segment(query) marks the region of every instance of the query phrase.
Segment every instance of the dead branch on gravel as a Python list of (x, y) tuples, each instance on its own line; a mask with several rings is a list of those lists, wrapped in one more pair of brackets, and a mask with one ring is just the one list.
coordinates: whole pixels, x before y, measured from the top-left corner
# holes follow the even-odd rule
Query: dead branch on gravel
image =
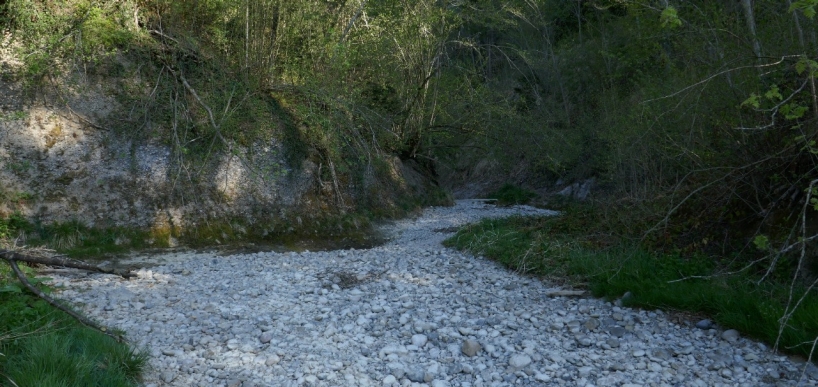
[(19, 281), (27, 289), (38, 297), (57, 309), (64, 312), (82, 324), (98, 331), (120, 342), (126, 341), (123, 336), (109, 331), (109, 330), (93, 321), (61, 304), (46, 294), (40, 289), (32, 284), (18, 266), (18, 261), (69, 267), (98, 272), (119, 275), (125, 278), (129, 278), (135, 276), (129, 272), (127, 273), (118, 273), (114, 270), (109, 270), (85, 263), (58, 256), (50, 257), (42, 257), (26, 254), (25, 250), (21, 251), (4, 250), (0, 250), (0, 255), (9, 265)]
[(71, 268), (100, 273), (117, 275), (127, 279), (137, 276), (129, 270), (117, 269), (107, 269), (88, 263), (68, 258), (61, 255), (47, 255), (49, 250), (26, 250), (25, 254), (17, 251), (11, 250), (0, 249), (0, 255), (7, 261), (11, 260), (50, 266), (55, 266)]

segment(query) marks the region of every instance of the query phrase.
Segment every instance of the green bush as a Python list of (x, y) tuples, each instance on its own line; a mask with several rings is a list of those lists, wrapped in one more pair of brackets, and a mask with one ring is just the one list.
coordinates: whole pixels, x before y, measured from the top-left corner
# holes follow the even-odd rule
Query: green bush
[(498, 205), (515, 205), (526, 204), (538, 196), (535, 192), (507, 183), (495, 191), (487, 195), (487, 198), (492, 199), (496, 199)]

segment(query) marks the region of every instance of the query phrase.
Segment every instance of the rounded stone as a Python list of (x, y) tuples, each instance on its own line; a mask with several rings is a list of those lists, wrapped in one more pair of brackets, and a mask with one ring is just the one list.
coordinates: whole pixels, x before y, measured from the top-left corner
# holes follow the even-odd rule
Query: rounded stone
[(481, 351), (482, 347), (478, 342), (474, 340), (468, 339), (469, 340), (464, 340), (461, 346), (461, 351), (465, 356), (473, 357), (477, 355), (477, 353)]
[(426, 373), (423, 369), (416, 367), (408, 369), (405, 376), (411, 381), (418, 383), (424, 383), (425, 381)]
[(721, 336), (721, 338), (729, 342), (733, 342), (737, 341), (740, 337), (740, 333), (737, 330), (733, 329), (729, 329), (731, 330), (724, 331)]
[(388, 375), (383, 379), (382, 383), (384, 387), (389, 387), (398, 382), (394, 375)]
[(509, 366), (514, 368), (519, 369), (523, 368), (531, 364), (532, 360), (528, 355), (520, 354), (515, 354), (510, 357), (508, 362)]
[(610, 328), (609, 332), (612, 336), (620, 338), (626, 335), (627, 331), (627, 330), (621, 327), (617, 326), (615, 327)]
[(704, 319), (697, 322), (695, 326), (700, 329), (707, 330), (712, 328), (713, 324), (711, 320), (707, 319)]
[(171, 383), (176, 377), (177, 376), (175, 372), (171, 371), (163, 371), (161, 375), (161, 379), (166, 383)]
[(412, 336), (412, 345), (419, 347), (417, 348), (421, 348), (427, 343), (428, 339), (426, 335), (420, 334), (416, 334)]
[(584, 326), (587, 330), (592, 331), (596, 330), (600, 325), (600, 321), (595, 318), (591, 318), (585, 322)]
[(271, 354), (266, 360), (264, 365), (271, 366), (278, 364), (280, 361), (281, 360), (279, 356), (275, 354)]

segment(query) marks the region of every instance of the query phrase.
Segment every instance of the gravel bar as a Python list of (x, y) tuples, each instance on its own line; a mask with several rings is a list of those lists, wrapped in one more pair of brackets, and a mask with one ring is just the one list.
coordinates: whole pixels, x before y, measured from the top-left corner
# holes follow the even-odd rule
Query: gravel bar
[(124, 330), (137, 347), (150, 353), (150, 368), (146, 374), (145, 386), (435, 386), (618, 386), (817, 386), (818, 368), (793, 361), (731, 330), (726, 331), (705, 320), (689, 327), (671, 322), (663, 312), (625, 308), (599, 299), (554, 296), (557, 286), (511, 272), (486, 259), (444, 248), (441, 244), (457, 227), (483, 218), (516, 215), (552, 215), (556, 213), (525, 206), (499, 208), (478, 200), (457, 202), (456, 206), (429, 208), (416, 219), (398, 221), (384, 227), (393, 238), (387, 244), (369, 249), (316, 252), (268, 252), (223, 256), (202, 252), (173, 253), (166, 265), (140, 270), (136, 279), (126, 280), (109, 275), (63, 272), (53, 275), (56, 294), (104, 324)]

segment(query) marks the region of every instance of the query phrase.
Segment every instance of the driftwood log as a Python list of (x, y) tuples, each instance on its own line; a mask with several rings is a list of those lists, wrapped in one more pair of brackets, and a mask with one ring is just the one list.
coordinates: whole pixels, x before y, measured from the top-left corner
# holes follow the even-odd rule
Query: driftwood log
[(117, 275), (127, 279), (137, 276), (129, 270), (115, 269), (107, 269), (89, 263), (68, 258), (60, 255), (50, 256), (37, 255), (21, 253), (17, 251), (0, 249), (0, 255), (7, 261), (11, 260), (44, 265), (79, 269), (94, 272)]
[(82, 315), (72, 310), (49, 296), (37, 287), (30, 283), (27, 277), (18, 266), (18, 262), (24, 262), (40, 264), (51, 266), (59, 266), (79, 269), (101, 273), (118, 275), (124, 278), (130, 278), (136, 276), (132, 272), (123, 270), (107, 269), (84, 262), (75, 260), (62, 256), (42, 256), (27, 254), (24, 252), (0, 249), (0, 255), (9, 265), (19, 281), (22, 283), (25, 288), (54, 307), (64, 312), (86, 326), (96, 330), (113, 338), (119, 342), (125, 341), (123, 336), (113, 332)]

